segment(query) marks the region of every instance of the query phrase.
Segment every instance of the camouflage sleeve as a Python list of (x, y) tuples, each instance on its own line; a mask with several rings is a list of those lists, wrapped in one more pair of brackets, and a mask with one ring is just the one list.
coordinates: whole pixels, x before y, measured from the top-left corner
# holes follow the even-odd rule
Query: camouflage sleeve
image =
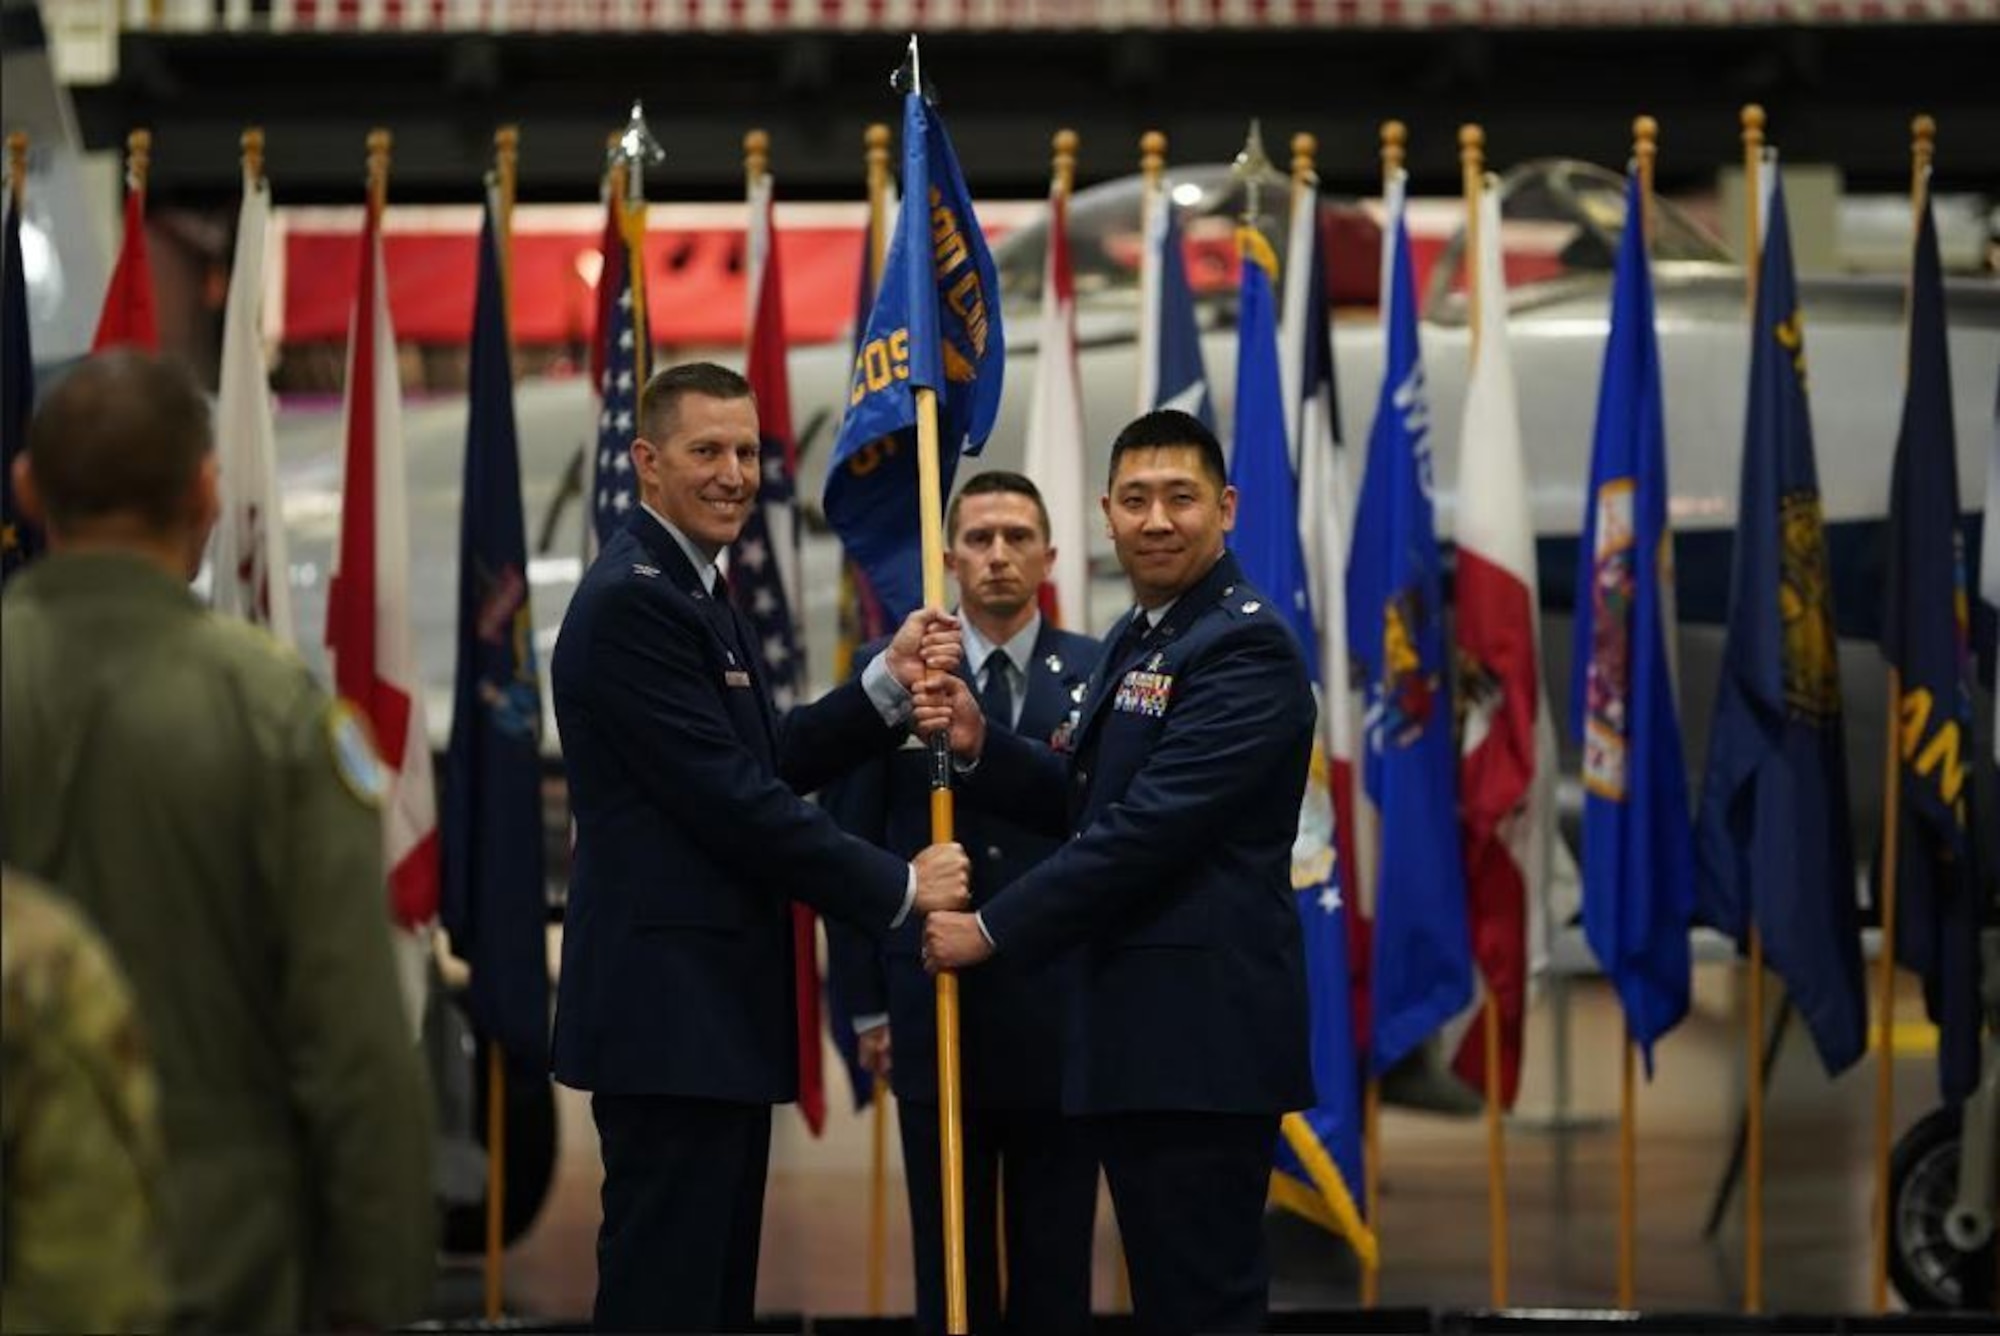
[(4, 1108), (4, 1241), (0, 1246), (0, 1327), (18, 1330), (137, 1331), (160, 1329), (169, 1304), (159, 1199), (161, 1159), (156, 1087), (125, 982), (100, 939), (70, 907), (9, 875), (0, 894), (0, 941), (4, 941), (0, 1103)]
[(293, 1100), (310, 1148), (312, 1182), (320, 1194), (321, 1252), (315, 1260), (315, 1283), (328, 1317), (369, 1326), (392, 1326), (417, 1314), (427, 1300), (434, 1274), (435, 1218), (431, 1168), (433, 1121), (428, 1087), (393, 972), (384, 869), (380, 766), (358, 714), (313, 692), (290, 713), (282, 810), (271, 824), (278, 919), (283, 928), (285, 965), (280, 990)]

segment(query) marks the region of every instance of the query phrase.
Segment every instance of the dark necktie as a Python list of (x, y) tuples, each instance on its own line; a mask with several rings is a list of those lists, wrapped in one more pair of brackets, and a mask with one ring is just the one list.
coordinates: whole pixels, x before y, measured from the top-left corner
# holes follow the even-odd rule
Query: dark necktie
[(988, 720), (994, 722), (1011, 731), (1014, 725), (1014, 697), (1011, 681), (1011, 664), (1004, 653), (996, 649), (990, 653), (984, 669), (985, 685), (980, 694), (982, 708)]
[(715, 611), (715, 620), (726, 641), (742, 659), (741, 666), (746, 670), (750, 669), (752, 653), (743, 618), (733, 603), (726, 578), (718, 568), (711, 595)]
[(1114, 670), (1122, 666), (1147, 640), (1152, 632), (1153, 627), (1146, 613), (1142, 610), (1135, 612), (1121, 636), (1111, 657), (1108, 662)]

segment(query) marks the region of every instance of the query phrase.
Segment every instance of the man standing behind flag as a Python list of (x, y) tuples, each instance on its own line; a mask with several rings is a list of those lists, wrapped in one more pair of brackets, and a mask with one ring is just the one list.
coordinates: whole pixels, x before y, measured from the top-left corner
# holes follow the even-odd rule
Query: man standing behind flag
[(1962, 1100), (1980, 1080), (1980, 928), (1985, 917), (1971, 826), (1973, 723), (1967, 571), (1961, 530), (1943, 285), (1934, 212), (1925, 181), (1910, 283), (1906, 391), (1893, 466), (1889, 520), (1889, 559), (1882, 641), (1883, 657), (1900, 675), (1897, 782), (1901, 800), (1896, 916), (1898, 958), (1923, 978), (1927, 1010), (1939, 1029), (1939, 1086), (1947, 1104)]
[(1672, 541), (1668, 523), (1663, 399), (1641, 188), (1636, 171), (1628, 180), (1626, 211), (1616, 265), (1580, 552), (1591, 564), (1578, 577), (1572, 681), (1572, 720), (1584, 752), (1583, 913), (1587, 941), (1619, 994), (1629, 1033), (1651, 1069), (1653, 1044), (1684, 1017), (1689, 1005), (1691, 962), (1688, 935), (1694, 904), (1692, 838), (1671, 656)]
[(932, 915), (924, 944), (931, 969), (964, 969), (997, 954), (1026, 963), (1077, 947), (1081, 974), (1064, 1056), (1064, 1112), (1085, 1119), (1108, 1178), (1129, 1265), (1136, 1321), (1146, 1331), (1258, 1331), (1266, 1315), (1269, 1277), (1261, 1221), (1281, 1114), (1316, 1103), (1308, 1047), (1307, 985), (1290, 858), (1316, 727), (1310, 680), (1286, 616), (1245, 579), (1225, 544), (1239, 504), (1215, 436), (1189, 414), (1165, 409), (1135, 419), (1115, 440), (1104, 511), (1137, 604), (1119, 623), (1087, 689), (1078, 723), (1057, 752), (985, 725), (964, 684), (951, 678), (953, 752), (972, 765), (966, 801), (1070, 840), (974, 914)]
[(471, 341), (458, 600), (458, 634), (451, 734), (445, 759), (441, 910), (454, 952), (470, 964), (470, 1007), (481, 1036), (501, 1049), (519, 1079), (541, 1081), (548, 1065), (547, 903), (543, 879), (541, 808), (542, 698), (534, 645), (505, 285), (498, 231), (499, 204), (490, 189), (484, 202)]
[(1742, 463), (1729, 622), (1698, 821), (1698, 914), (1702, 920), (1746, 944), (1753, 925), (1807, 1026), (1828, 1075), (1839, 1075), (1865, 1050), (1865, 1008), (1833, 600), (1807, 397), (1804, 329), (1795, 282), (1782, 180), (1772, 164), (1752, 334), (1751, 382)]
[(1004, 353), (998, 278), (945, 127), (920, 91), (904, 95), (903, 198), (881, 285), (856, 355), (849, 399), (828, 468), (823, 501), (826, 517), (892, 617), (903, 617), (922, 603), (916, 435), (918, 388), (937, 391), (940, 495), (949, 495), (959, 454), (976, 454), (991, 431), (1000, 406)]
[(254, 129), (244, 134), (244, 188), (226, 309), (218, 402), (218, 437), (224, 507), (215, 542), (213, 590), (216, 609), (263, 626), (287, 644), (294, 640), (285, 526), (277, 495), (274, 425), (263, 340), (263, 301), (265, 290), (265, 246), (272, 196), (263, 171), (263, 135)]
[(643, 390), (630, 454), (641, 503), (591, 565), (568, 607), (551, 664), (555, 701), (577, 830), (554, 1035), (555, 1079), (591, 1093), (605, 1166), (595, 1323), (600, 1329), (709, 1331), (746, 1328), (753, 1316), (772, 1105), (797, 1095), (793, 898), (803, 898), (878, 935), (919, 913), (966, 904), (967, 860), (957, 844), (928, 847), (909, 863), (842, 833), (826, 814), (799, 796), (898, 740), (910, 709), (909, 688), (927, 671), (950, 671), (960, 654), (956, 622), (939, 612), (914, 613), (858, 682), (781, 716), (744, 617), (730, 602), (717, 559), (739, 537), (758, 492), (762, 449), (754, 398), (742, 376), (701, 362), (659, 371)]
[(1414, 282), (1404, 208), (1405, 176), (1399, 171), (1390, 182), (1387, 356), (1357, 515), (1346, 590), (1350, 643), (1366, 685), (1363, 782), (1381, 816), (1372, 968), (1371, 1067), (1378, 1074), (1387, 1071), (1472, 1000), (1473, 984), (1463, 865), (1459, 853), (1450, 699), (1445, 674), (1439, 553), (1434, 528), (1429, 408), (1418, 339)]
[[(1362, 1199), (1363, 1170), (1356, 1042), (1351, 1011), (1344, 869), (1334, 851), (1334, 818), (1323, 746), (1317, 736), (1291, 857), (1291, 880), (1300, 919), (1308, 985), (1312, 1071), (1320, 1102), (1300, 1120), (1286, 1119), (1276, 1161), (1279, 1172), (1313, 1192), (1304, 1212), (1351, 1241), (1365, 1256), (1370, 1249), (1356, 1204)], [(1287, 451), (1273, 290), (1276, 259), (1262, 235), (1246, 224), (1237, 230), (1242, 264), (1233, 474), (1238, 500), (1238, 522), (1229, 541), (1247, 579), (1267, 592), (1299, 643), (1309, 681), (1322, 681), (1306, 563), (1300, 539), (1296, 490)], [(1308, 1160), (1330, 1160), (1335, 1172), (1330, 1182), (1310, 1171)], [(1279, 1202), (1297, 1207), (1301, 1201), (1279, 1187)], [(1261, 145), (1255, 146), (1254, 161), (1263, 160)], [(1292, 253), (1303, 263), (1311, 250)]]
[[(1480, 193), (1475, 255), (1478, 324), (1462, 431), (1457, 492), (1455, 606), (1462, 725), (1459, 775), (1466, 875), (1474, 952), (1485, 993), (1500, 1010), (1500, 1102), (1511, 1109), (1518, 1093), (1529, 971), (1530, 898), (1543, 895), (1553, 823), (1555, 752), (1553, 726), (1540, 673), (1538, 575), (1508, 331), (1508, 302), (1502, 261), (1500, 191), (1491, 179)], [(1475, 1089), (1486, 1090), (1486, 1049), (1477, 1026), (1460, 1039), (1453, 1071)]]
[[(965, 1226), (969, 1324), (975, 1332), (1059, 1333), (1088, 1331), (1097, 1165), (1082, 1126), (1061, 1113), (1061, 1058), (1072, 974), (1067, 957), (1049, 961), (1001, 962), (961, 980)], [(944, 538), (967, 640), (964, 680), (977, 689), (988, 726), (1044, 742), (1072, 727), (1100, 647), (1095, 640), (1054, 627), (1035, 600), (1056, 557), (1039, 488), (1023, 475), (989, 470), (970, 478), (948, 507)], [(919, 963), (920, 925), (910, 922), (879, 944), (829, 923), (831, 971), (864, 1019), (860, 1045), (894, 1081), (909, 1199), (919, 1330), (946, 1330), (935, 990)], [(836, 810), (844, 827), (895, 853), (908, 854), (930, 842), (929, 755), (906, 747), (870, 763), (842, 781)], [(1060, 840), (968, 805), (956, 812), (955, 836), (977, 854), (972, 880), (973, 903), (981, 906), (1060, 847)]]

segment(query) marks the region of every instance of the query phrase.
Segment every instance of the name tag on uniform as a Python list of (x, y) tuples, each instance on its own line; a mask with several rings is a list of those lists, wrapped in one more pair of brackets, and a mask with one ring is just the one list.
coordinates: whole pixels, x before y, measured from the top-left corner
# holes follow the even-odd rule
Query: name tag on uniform
[(738, 669), (725, 670), (723, 677), (725, 686), (733, 688), (748, 688), (753, 684), (750, 674), (746, 671)]
[(1123, 678), (1114, 696), (1113, 709), (1118, 712), (1132, 713), (1159, 719), (1165, 715), (1174, 679), (1172, 675), (1151, 671), (1133, 670)]

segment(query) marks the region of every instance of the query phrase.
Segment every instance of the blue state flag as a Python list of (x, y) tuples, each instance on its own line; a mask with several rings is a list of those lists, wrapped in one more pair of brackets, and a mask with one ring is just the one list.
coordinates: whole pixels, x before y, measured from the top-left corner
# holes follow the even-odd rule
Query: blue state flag
[(1185, 263), (1182, 239), (1171, 190), (1163, 186), (1157, 193), (1146, 229), (1146, 243), (1151, 252), (1150, 267), (1155, 279), (1144, 295), (1145, 309), (1141, 314), (1146, 327), (1141, 343), (1149, 362), (1141, 370), (1149, 409), (1170, 408), (1188, 412), (1213, 430), (1215, 426), (1214, 410), (1201, 349), (1199, 329)]
[[(1685, 1015), (1689, 1002), (1694, 859), (1687, 784), (1671, 659), (1672, 543), (1668, 522), (1663, 399), (1651, 276), (1642, 227), (1629, 224), (1622, 229), (1579, 550), (1589, 569), (1578, 580), (1572, 679), (1572, 722), (1582, 744), (1585, 799), (1583, 838), (1583, 918), (1587, 941), (1618, 992), (1630, 1032), (1651, 1069), (1653, 1044)], [(1628, 178), (1626, 219), (1642, 218), (1638, 180)]]
[(824, 512), (850, 554), (861, 566), (893, 622), (922, 603), (915, 390), (937, 391), (942, 495), (949, 496), (959, 454), (976, 454), (993, 428), (1000, 404), (1004, 345), (997, 275), (943, 123), (921, 95), (905, 96), (903, 196), (884, 274), (855, 359), (847, 406), (826, 476)]
[(30, 341), (26, 284), (20, 235), (21, 213), (17, 203), (9, 202), (4, 223), (4, 255), (0, 263), (0, 357), (0, 583), (38, 556), (41, 545), (40, 534), (20, 513), (13, 483), (13, 464), (26, 448), (26, 436), (34, 401), (34, 365)]
[(1961, 532), (1943, 283), (1935, 222), (1927, 189), (1921, 214), (1910, 285), (1906, 392), (1893, 466), (1882, 648), (1886, 661), (1901, 673), (1898, 786), (1901, 797), (1896, 921), (1899, 959), (1923, 977), (1928, 1012), (1939, 1028), (1940, 1089), (1948, 1103), (1963, 1099), (1980, 1081), (1980, 882), (1969, 824), (1973, 759), (1969, 600), (1965, 546)]
[(1456, 810), (1457, 759), (1445, 662), (1439, 550), (1434, 529), (1431, 419), (1418, 338), (1415, 289), (1400, 182), (1392, 198), (1386, 364), (1370, 438), (1362, 492), (1357, 507), (1347, 586), (1350, 649), (1365, 687), (1363, 783), (1381, 816), (1371, 994), (1373, 1070), (1383, 1073), (1473, 1000), (1473, 974), (1469, 921)]
[(1833, 599), (1807, 396), (1807, 360), (1782, 181), (1771, 192), (1752, 333), (1750, 382), (1728, 626), (1697, 828), (1698, 917), (1744, 944), (1754, 923), (1770, 964), (1784, 980), (1829, 1075), (1836, 1075), (1863, 1055), (1866, 1019)]
[[(1243, 249), (1232, 480), (1238, 492), (1236, 526), (1229, 539), (1247, 580), (1265, 592), (1296, 635), (1311, 678), (1319, 682), (1318, 646), (1298, 522), (1297, 490), (1288, 452), (1272, 278), (1276, 260), (1262, 235), (1245, 228), (1239, 235)], [(1319, 1103), (1303, 1113), (1306, 1157), (1316, 1148), (1332, 1159), (1348, 1211), (1355, 1211), (1362, 1181), (1358, 1058), (1354, 1040), (1342, 871), (1333, 856), (1330, 791), (1323, 748), (1317, 748), (1293, 857), (1293, 883), (1301, 924), (1309, 994), (1311, 1061)], [(1277, 1170), (1304, 1187), (1323, 1191), (1288, 1132), (1276, 1149)], [(1338, 1228), (1342, 1206), (1326, 1202)]]
[(541, 689), (534, 647), (510, 350), (492, 203), (489, 199), (482, 228), (469, 370), (469, 412), (463, 486), (457, 649), (452, 725), (443, 778), (441, 914), (455, 952), (471, 965), (470, 998), (473, 1019), (524, 1079), (541, 1079), (548, 1067), (548, 982), (540, 769)]

